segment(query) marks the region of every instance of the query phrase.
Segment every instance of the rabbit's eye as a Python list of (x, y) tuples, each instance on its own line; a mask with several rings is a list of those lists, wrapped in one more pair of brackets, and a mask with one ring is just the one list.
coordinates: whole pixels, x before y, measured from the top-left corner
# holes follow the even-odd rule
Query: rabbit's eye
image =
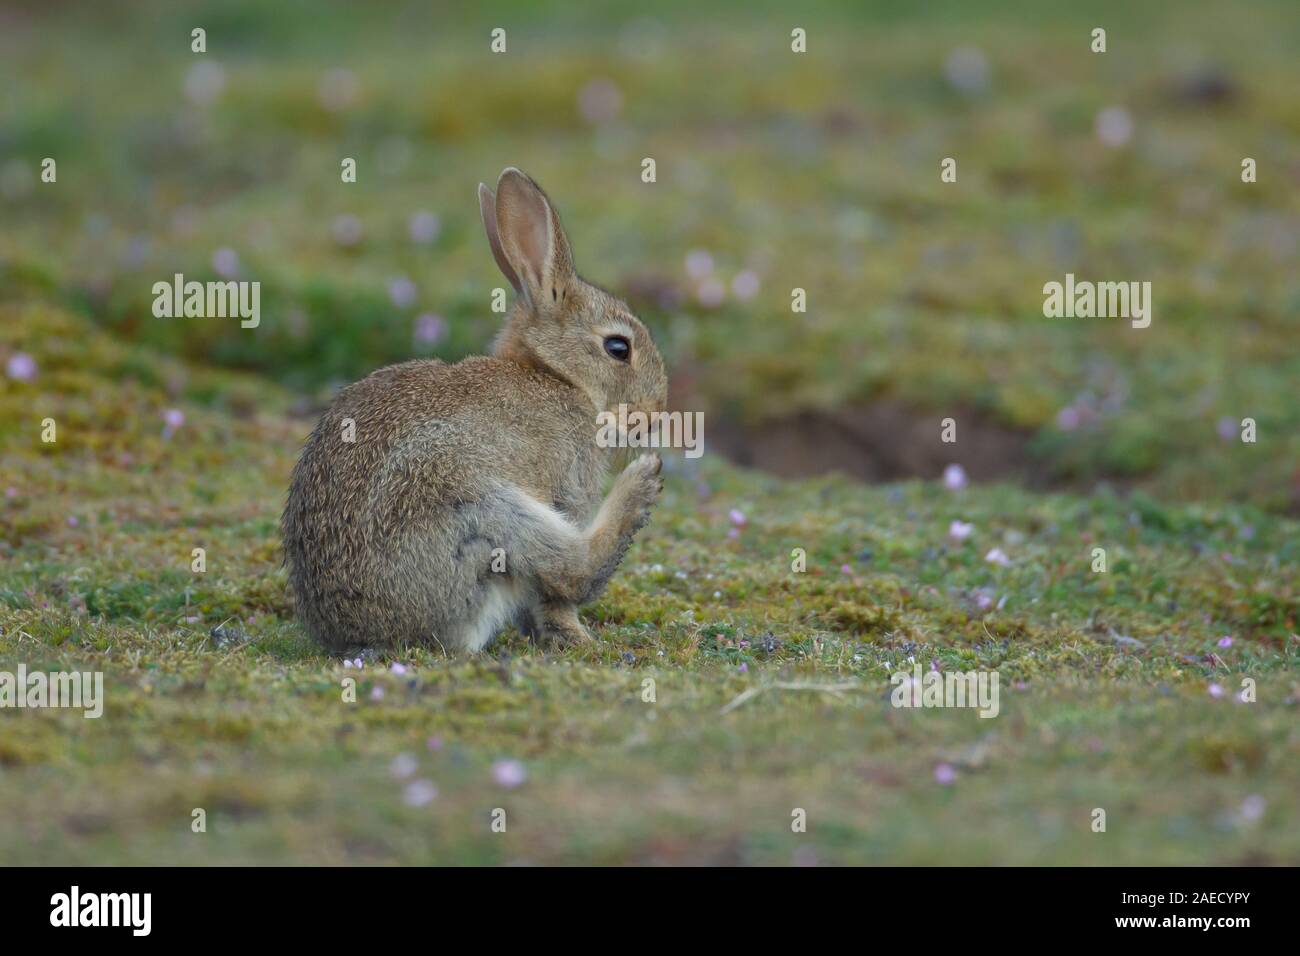
[(604, 346), (605, 350), (610, 356), (619, 361), (626, 362), (630, 360), (631, 346), (627, 338), (620, 336), (609, 336), (604, 339)]

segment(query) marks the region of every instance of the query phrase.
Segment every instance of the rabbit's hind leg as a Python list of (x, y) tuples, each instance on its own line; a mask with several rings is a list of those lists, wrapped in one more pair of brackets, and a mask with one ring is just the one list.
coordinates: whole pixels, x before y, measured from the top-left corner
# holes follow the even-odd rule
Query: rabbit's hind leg
[(539, 605), (540, 627), (542, 638), (551, 645), (564, 647), (590, 642), (593, 638), (579, 618), (577, 606), (571, 603), (559, 602), (548, 602)]
[(593, 639), (579, 619), (576, 605), (568, 602), (542, 602), (535, 600), (520, 605), (513, 623), (521, 633), (532, 642), (563, 646), (589, 641)]

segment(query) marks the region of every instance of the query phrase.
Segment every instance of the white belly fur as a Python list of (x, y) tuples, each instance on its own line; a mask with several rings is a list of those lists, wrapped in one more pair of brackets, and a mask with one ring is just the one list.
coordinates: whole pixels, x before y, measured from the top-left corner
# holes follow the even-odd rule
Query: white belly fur
[(488, 585), (486, 595), (476, 620), (470, 622), (462, 633), (461, 646), (472, 653), (481, 650), (502, 628), (513, 620), (526, 596), (526, 589), (516, 580), (508, 578)]

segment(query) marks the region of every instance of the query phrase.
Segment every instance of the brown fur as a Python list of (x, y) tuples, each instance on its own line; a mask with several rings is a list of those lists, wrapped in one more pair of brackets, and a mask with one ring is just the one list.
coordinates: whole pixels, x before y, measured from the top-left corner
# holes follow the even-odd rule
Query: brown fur
[[(588, 639), (575, 609), (600, 593), (647, 516), (661, 486), (658, 456), (641, 455), (623, 470), (602, 503), (600, 491), (616, 451), (596, 445), (597, 413), (624, 405), (647, 411), (662, 410), (668, 388), (661, 360), (646, 330), (622, 302), (577, 277), (560, 220), (539, 187), (516, 169), (505, 170), (495, 193), (480, 185), (480, 201), (491, 250), (519, 296), (489, 357), (473, 356), (455, 364), (419, 360), (384, 368), (341, 391), (312, 433), (293, 474), (281, 528), (298, 614), (313, 637), (335, 653), (362, 647), (388, 649), (414, 643), (477, 651), (502, 625), (514, 621), (527, 631), (561, 642)], [(602, 341), (610, 334), (625, 335), (633, 345), (630, 363), (607, 355)], [(355, 442), (343, 440), (348, 418), (354, 423)]]

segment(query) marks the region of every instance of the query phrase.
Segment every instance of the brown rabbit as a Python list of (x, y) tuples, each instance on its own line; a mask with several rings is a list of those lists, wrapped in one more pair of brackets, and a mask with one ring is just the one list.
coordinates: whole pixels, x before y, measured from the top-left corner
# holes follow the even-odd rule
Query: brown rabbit
[(449, 650), (480, 650), (505, 624), (516, 623), (527, 633), (563, 643), (590, 639), (576, 609), (602, 592), (662, 488), (658, 455), (640, 455), (621, 472), (602, 503), (600, 490), (617, 450), (597, 444), (598, 414), (625, 404), (630, 410), (661, 411), (668, 383), (660, 357), (646, 329), (625, 304), (577, 276), (559, 218), (540, 187), (516, 168), (505, 169), (494, 191), (479, 184), (480, 209), (492, 252), (518, 297), (489, 357), (473, 356), (451, 365), (431, 359), (385, 367), (341, 391), (310, 436), (294, 472), (281, 525), (290, 580), (299, 616), (315, 639), (334, 652), (425, 643)]

